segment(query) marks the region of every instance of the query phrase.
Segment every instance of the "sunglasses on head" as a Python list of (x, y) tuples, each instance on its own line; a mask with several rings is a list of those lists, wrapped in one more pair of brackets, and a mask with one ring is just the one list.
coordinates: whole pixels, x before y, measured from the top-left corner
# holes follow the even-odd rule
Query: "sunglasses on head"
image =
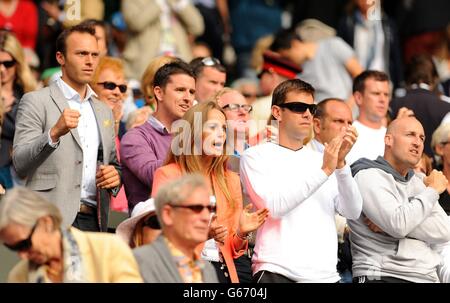
[(38, 224), (38, 222), (36, 222), (34, 226), (33, 226), (29, 235), (27, 238), (12, 245), (4, 243), (5, 246), (9, 249), (16, 252), (28, 251), (32, 246), (32, 237), (36, 228)]
[(182, 208), (189, 209), (195, 213), (200, 213), (206, 208), (211, 213), (216, 211), (216, 206), (214, 205), (209, 205), (205, 206), (200, 204), (194, 205), (176, 205), (168, 204), (172, 207), (177, 208)]
[(159, 222), (156, 215), (152, 215), (146, 219), (143, 224), (143, 225), (152, 229), (161, 229)]
[(116, 89), (116, 87), (118, 87), (121, 93), (125, 93), (127, 90), (127, 85), (123, 84), (119, 85), (113, 82), (103, 82), (101, 83), (96, 83), (103, 86), (105, 89), (112, 90)]
[(293, 112), (299, 113), (303, 113), (309, 110), (309, 112), (313, 115), (315, 114), (317, 107), (317, 105), (315, 104), (309, 104), (301, 102), (288, 102), (290, 103), (285, 103), (278, 105), (278, 106), (282, 108), (286, 108)]
[(252, 106), (247, 104), (237, 104), (231, 103), (222, 107), (222, 109), (227, 109), (227, 108), (231, 110), (232, 111), (238, 111), (242, 108), (244, 111), (248, 113), (251, 112), (252, 108)]
[(16, 62), (13, 58), (13, 60), (4, 61), (0, 61), (0, 65), (2, 65), (6, 68), (10, 68), (14, 66), (16, 63)]
[(202, 64), (206, 66), (210, 66), (221, 65), (221, 61), (220, 63), (219, 59), (212, 57), (206, 57), (201, 60)]

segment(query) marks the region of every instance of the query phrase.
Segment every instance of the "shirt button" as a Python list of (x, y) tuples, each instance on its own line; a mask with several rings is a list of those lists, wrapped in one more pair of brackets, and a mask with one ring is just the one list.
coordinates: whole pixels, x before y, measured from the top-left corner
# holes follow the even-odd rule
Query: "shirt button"
[(78, 184), (74, 186), (76, 187), (74, 188), (80, 188), (81, 187), (80, 184)]

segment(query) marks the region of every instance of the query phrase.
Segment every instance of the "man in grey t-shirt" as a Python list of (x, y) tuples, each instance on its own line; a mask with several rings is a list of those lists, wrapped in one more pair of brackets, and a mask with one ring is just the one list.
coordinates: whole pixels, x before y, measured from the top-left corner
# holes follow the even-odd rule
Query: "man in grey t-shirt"
[(352, 48), (340, 38), (336, 37), (321, 40), (317, 42), (304, 42), (295, 32), (287, 30), (283, 30), (277, 33), (270, 49), (289, 59), (302, 67), (304, 71), (298, 76), (303, 80), (313, 84), (316, 89), (315, 100), (322, 100), (328, 98), (338, 98), (346, 100), (351, 96), (352, 86), (352, 79), (362, 72), (363, 70), (356, 57)]

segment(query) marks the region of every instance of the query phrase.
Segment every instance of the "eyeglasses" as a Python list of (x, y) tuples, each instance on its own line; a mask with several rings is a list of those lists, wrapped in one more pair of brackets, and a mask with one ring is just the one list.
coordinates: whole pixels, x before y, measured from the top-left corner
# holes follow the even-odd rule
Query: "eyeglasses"
[(156, 215), (152, 215), (146, 219), (143, 224), (143, 225), (152, 229), (161, 229), (159, 222)]
[(210, 66), (221, 65), (221, 63), (219, 59), (212, 57), (206, 57), (201, 60), (201, 63), (206, 66)]
[(119, 85), (113, 82), (101, 82), (103, 83), (98, 83), (96, 84), (103, 85), (104, 88), (110, 90), (115, 90), (117, 86), (119, 89), (121, 93), (125, 93), (127, 90), (127, 85), (123, 84)]
[(0, 61), (0, 65), (2, 65), (6, 68), (10, 68), (14, 66), (15, 66), (16, 62), (14, 59), (12, 60), (4, 61)]
[(200, 213), (206, 208), (211, 213), (216, 211), (216, 206), (214, 205), (209, 205), (205, 206), (200, 204), (192, 205), (176, 205), (168, 204), (172, 207), (177, 208), (184, 208), (189, 209), (195, 213)]
[(228, 108), (232, 111), (238, 112), (241, 108), (247, 113), (251, 112), (252, 108), (252, 106), (247, 104), (237, 104), (231, 103), (222, 107), (222, 109), (226, 109)]
[(25, 239), (15, 244), (11, 245), (4, 243), (5, 246), (9, 249), (16, 252), (28, 251), (32, 246), (32, 237), (36, 228), (38, 224), (38, 222), (36, 222), (32, 228), (30, 233), (28, 237)]
[(288, 102), (290, 103), (285, 103), (278, 105), (278, 106), (282, 108), (286, 108), (293, 112), (300, 113), (304, 113), (307, 109), (313, 115), (315, 114), (317, 107), (317, 105), (315, 104), (309, 104), (301, 102)]

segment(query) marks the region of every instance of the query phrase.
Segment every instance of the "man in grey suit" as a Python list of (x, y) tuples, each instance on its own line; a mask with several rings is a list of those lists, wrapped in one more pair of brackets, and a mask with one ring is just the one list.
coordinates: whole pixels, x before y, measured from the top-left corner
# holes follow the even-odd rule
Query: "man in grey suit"
[(95, 94), (88, 84), (91, 80), (99, 59), (98, 43), (93, 28), (80, 25), (67, 29), (58, 37), (56, 57), (62, 69), (62, 77), (51, 83), (49, 87), (24, 95), (19, 104), (13, 148), (13, 163), (19, 175), (27, 177), (26, 186), (40, 193), (59, 207), (63, 216), (63, 226), (74, 226), (85, 231), (106, 231), (109, 208), (110, 193), (117, 194), (121, 184), (121, 172), (116, 155), (114, 127), (114, 121), (111, 110), (101, 102), (95, 98)]
[(200, 282), (209, 283), (219, 283), (214, 267), (209, 263), (200, 259), (196, 247), (207, 240), (208, 236), (210, 215), (215, 210), (215, 206), (210, 205), (209, 190), (203, 177), (199, 175), (188, 175), (168, 183), (160, 189), (155, 199), (156, 212), (162, 229), (162, 234), (151, 244), (142, 246), (134, 250), (134, 254), (138, 263), (141, 275), (146, 283), (196, 283)]

